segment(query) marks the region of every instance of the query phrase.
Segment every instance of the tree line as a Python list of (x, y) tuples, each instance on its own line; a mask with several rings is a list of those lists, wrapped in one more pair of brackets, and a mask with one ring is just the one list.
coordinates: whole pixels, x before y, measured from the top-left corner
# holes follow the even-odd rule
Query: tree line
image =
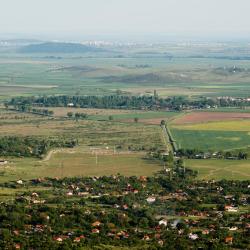
[(38, 157), (40, 158), (45, 154), (52, 148), (61, 147), (66, 147), (71, 148), (76, 146), (77, 144), (77, 140), (71, 139), (73, 140), (53, 139), (42, 139), (34, 137), (24, 137), (10, 136), (6, 136), (4, 137), (0, 137), (0, 156), (4, 156), (25, 157)]
[(167, 109), (180, 111), (181, 110), (196, 108), (197, 109), (201, 109), (211, 107), (236, 107), (249, 106), (250, 102), (242, 100), (236, 99), (221, 99), (201, 97), (195, 100), (191, 100), (181, 96), (175, 97), (160, 98), (156, 95), (152, 96), (128, 96), (122, 95), (100, 96), (77, 96), (64, 95), (60, 96), (53, 96), (31, 97), (16, 97), (11, 99), (6, 105), (18, 106), (23, 108), (32, 106), (49, 107), (66, 107), (95, 108), (102, 108), (125, 109), (146, 109), (150, 110), (161, 109)]

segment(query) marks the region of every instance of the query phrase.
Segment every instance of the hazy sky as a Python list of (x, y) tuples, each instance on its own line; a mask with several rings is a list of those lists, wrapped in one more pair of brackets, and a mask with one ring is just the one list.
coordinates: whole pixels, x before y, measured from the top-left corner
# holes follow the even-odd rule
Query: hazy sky
[(98, 34), (102, 35), (109, 34), (150, 34), (193, 35), (197, 36), (212, 35), (239, 35), (246, 36), (250, 35), (250, 0), (0, 0), (0, 33), (46, 34), (62, 34), (71, 35)]

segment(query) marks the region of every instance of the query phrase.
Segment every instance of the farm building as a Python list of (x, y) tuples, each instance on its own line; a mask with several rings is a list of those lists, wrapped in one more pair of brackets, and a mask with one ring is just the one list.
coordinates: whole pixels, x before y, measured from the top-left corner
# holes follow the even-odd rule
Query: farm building
[(4, 165), (8, 163), (8, 161), (6, 160), (0, 159), (0, 165)]

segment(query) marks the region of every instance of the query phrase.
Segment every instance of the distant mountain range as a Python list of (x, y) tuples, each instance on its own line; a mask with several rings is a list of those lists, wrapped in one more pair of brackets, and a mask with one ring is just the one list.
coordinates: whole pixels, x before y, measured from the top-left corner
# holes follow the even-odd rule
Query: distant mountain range
[(71, 43), (51, 42), (44, 42), (46, 43), (35, 44), (31, 44), (23, 47), (19, 49), (19, 52), (24, 53), (79, 53), (98, 52), (105, 52), (105, 50), (103, 49), (92, 46), (83, 45), (78, 43)]

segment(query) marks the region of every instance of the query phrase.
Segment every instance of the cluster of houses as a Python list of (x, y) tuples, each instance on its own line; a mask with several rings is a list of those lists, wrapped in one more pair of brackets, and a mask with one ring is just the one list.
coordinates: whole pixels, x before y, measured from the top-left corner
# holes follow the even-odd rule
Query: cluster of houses
[[(177, 230), (179, 236), (185, 236), (191, 241), (196, 241), (200, 239), (204, 236), (214, 235), (218, 229), (215, 225), (216, 220), (220, 220), (227, 214), (239, 219), (229, 225), (221, 225), (220, 227), (227, 230), (229, 234), (224, 238), (224, 243), (230, 245), (234, 242), (234, 234), (245, 230), (250, 232), (250, 223), (243, 223), (241, 222), (250, 219), (250, 213), (242, 213), (240, 207), (247, 205), (247, 196), (241, 196), (238, 200), (240, 204), (235, 205), (235, 196), (232, 194), (223, 195), (225, 189), (214, 181), (201, 182), (200, 185), (194, 184), (190, 185), (185, 189), (176, 189), (171, 192), (155, 191), (148, 191), (153, 190), (151, 185), (153, 185), (146, 176), (141, 176), (135, 181), (128, 179), (124, 181), (122, 185), (118, 185), (121, 181), (119, 176), (110, 176), (108, 181), (104, 181), (99, 177), (94, 177), (85, 182), (58, 182), (56, 186), (61, 185), (60, 190), (61, 196), (68, 204), (71, 200), (74, 204), (83, 198), (92, 202), (97, 202), (101, 212), (104, 216), (112, 210), (112, 213), (117, 213), (126, 220), (134, 210), (143, 209), (157, 207), (168, 202), (174, 202), (183, 204), (192, 198), (188, 190), (193, 192), (198, 191), (204, 192), (208, 187), (213, 186), (215, 194), (219, 194), (221, 198), (225, 200), (225, 205), (223, 209), (218, 210), (215, 204), (213, 208), (205, 209), (188, 209), (184, 210), (180, 209), (172, 212), (171, 217), (166, 213), (159, 212), (155, 220), (157, 226), (144, 229), (137, 226), (129, 229), (121, 228), (116, 225), (112, 225), (105, 220), (102, 220), (102, 216), (96, 218), (90, 222), (88, 231), (81, 234), (70, 231), (57, 235), (52, 236), (54, 241), (60, 243), (68, 239), (75, 243), (81, 242), (92, 235), (99, 235), (103, 237), (105, 231), (105, 236), (114, 239), (128, 239), (137, 234), (143, 241), (156, 240), (160, 246), (164, 245), (164, 238), (161, 237), (164, 230)], [(30, 192), (29, 194), (21, 195), (16, 200), (25, 201), (32, 207), (45, 205), (51, 202), (39, 192)], [(46, 225), (46, 222), (51, 220), (49, 215), (43, 214), (45, 223), (34, 225), (25, 225), (25, 233), (29, 234), (32, 233), (49, 231), (53, 232), (53, 228)], [(105, 197), (120, 198), (133, 196), (135, 200), (129, 203), (119, 202), (123, 199), (117, 199), (117, 203), (113, 205), (106, 205), (102, 199), (102, 204), (98, 203), (98, 199)], [(44, 183), (48, 180), (32, 180), (35, 185), (43, 185), (51, 187), (51, 195), (57, 195), (52, 183)], [(94, 215), (95, 211), (92, 207), (87, 207), (83, 209), (85, 215)], [(189, 230), (188, 234), (177, 226), (180, 222), (186, 225)], [(22, 186), (28, 184), (22, 180), (18, 180), (16, 184)], [(62, 219), (68, 216), (67, 212), (62, 212), (59, 217)], [(13, 235), (20, 235), (19, 230), (14, 230)], [(206, 226), (202, 225), (204, 220), (208, 221)], [(61, 181), (55, 178), (54, 182)], [(135, 230), (133, 234), (131, 230)]]

